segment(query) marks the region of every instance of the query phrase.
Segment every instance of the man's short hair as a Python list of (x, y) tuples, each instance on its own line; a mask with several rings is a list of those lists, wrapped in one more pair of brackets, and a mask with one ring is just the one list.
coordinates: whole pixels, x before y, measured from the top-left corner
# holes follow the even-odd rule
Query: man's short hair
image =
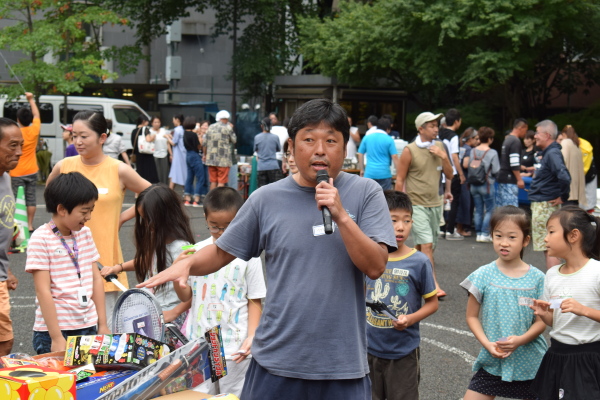
[(378, 129), (382, 130), (387, 132), (390, 128), (391, 130), (391, 122), (388, 118), (384, 117), (382, 117), (377, 121), (376, 125)]
[(376, 115), (372, 115), (367, 118), (367, 122), (374, 126), (377, 126), (378, 120), (379, 120), (377, 116)]
[(243, 204), (243, 199), (237, 190), (233, 188), (223, 186), (225, 187), (218, 187), (210, 190), (203, 201), (203, 205), (205, 217), (207, 217), (210, 213), (222, 211), (232, 211), (237, 213)]
[(186, 116), (184, 120), (182, 126), (184, 130), (191, 130), (195, 129), (196, 125), (196, 118), (193, 116)]
[(535, 128), (540, 127), (543, 131), (547, 133), (551, 136), (552, 140), (556, 140), (557, 135), (558, 131), (557, 125), (552, 121), (550, 120), (544, 120), (535, 125), (537, 127)]
[(8, 118), (0, 117), (0, 141), (2, 140), (4, 136), (4, 132), (5, 128), (7, 128), (11, 126), (16, 126), (17, 128), (19, 127), (17, 123), (13, 120)]
[(521, 127), (524, 123), (527, 127), (528, 125), (528, 123), (526, 119), (522, 118), (518, 118), (514, 120), (513, 125), (513, 129), (514, 129)]
[(314, 99), (305, 103), (296, 110), (292, 116), (288, 128), (288, 133), (293, 142), (298, 131), (306, 127), (313, 126), (317, 126), (322, 123), (324, 123), (333, 129), (342, 133), (344, 144), (347, 144), (349, 137), (349, 125), (346, 112), (340, 105), (327, 99)]
[(450, 127), (450, 126), (454, 125), (455, 122), (460, 120), (461, 118), (460, 112), (456, 109), (455, 108), (451, 108), (450, 110), (449, 108), (445, 114), (446, 121), (446, 125)]
[(413, 210), (412, 203), (409, 197), (406, 193), (394, 190), (385, 190), (384, 195), (390, 211), (395, 210), (408, 210), (412, 216)]
[(90, 180), (78, 172), (71, 172), (64, 174), (60, 174), (46, 185), (44, 196), (47, 212), (53, 214), (57, 214), (57, 209), (59, 204), (63, 206), (69, 214), (78, 206), (98, 199), (98, 189)]
[(33, 114), (29, 106), (25, 106), (18, 109), (17, 112), (16, 116), (18, 121), (22, 126), (27, 127), (32, 124), (33, 118)]

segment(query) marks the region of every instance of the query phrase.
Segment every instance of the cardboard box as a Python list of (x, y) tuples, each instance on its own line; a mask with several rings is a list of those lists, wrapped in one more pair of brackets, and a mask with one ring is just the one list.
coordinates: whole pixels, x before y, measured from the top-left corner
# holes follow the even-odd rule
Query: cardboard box
[(104, 371), (91, 376), (77, 383), (76, 387), (78, 399), (87, 400), (93, 400), (104, 394), (137, 372), (133, 370), (127, 370), (125, 371)]
[(75, 375), (54, 370), (48, 368), (37, 366), (20, 366), (0, 370), (0, 392), (2, 400), (41, 400), (52, 399), (73, 400), (76, 398)]
[(158, 397), (157, 400), (200, 400), (212, 398), (215, 396), (209, 394), (188, 390), (168, 395)]
[(78, 336), (68, 337), (64, 361), (64, 365), (69, 367), (85, 365), (89, 363), (111, 369), (143, 369), (171, 352), (170, 346), (139, 334), (126, 333), (124, 334)]

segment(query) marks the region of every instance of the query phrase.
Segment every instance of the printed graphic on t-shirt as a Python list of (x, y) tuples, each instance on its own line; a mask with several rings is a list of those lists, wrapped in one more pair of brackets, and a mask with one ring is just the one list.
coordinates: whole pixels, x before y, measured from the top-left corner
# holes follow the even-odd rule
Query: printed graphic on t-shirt
[[(387, 269), (381, 277), (375, 281), (369, 301), (373, 302), (380, 301), (386, 304), (390, 304), (389, 308), (396, 317), (408, 314), (408, 302), (403, 301), (403, 297), (408, 295), (410, 291), (409, 278), (410, 272), (404, 269), (395, 268), (391, 269)], [(368, 307), (367, 312), (367, 323), (372, 326), (379, 328), (393, 328), (392, 320), (383, 314), (374, 311)]]
[(0, 201), (0, 224), (6, 228), (13, 229), (14, 223), (15, 202), (13, 196), (7, 193)]

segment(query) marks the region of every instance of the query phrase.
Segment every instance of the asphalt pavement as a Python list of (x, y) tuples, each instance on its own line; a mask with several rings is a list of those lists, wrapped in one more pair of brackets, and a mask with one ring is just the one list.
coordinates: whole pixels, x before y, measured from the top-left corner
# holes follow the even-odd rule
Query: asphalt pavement
[[(435, 253), (438, 282), (448, 295), (440, 304), (439, 311), (421, 323), (421, 400), (456, 400), (462, 398), (472, 376), (471, 367), (479, 352), (480, 346), (467, 327), (465, 320), (465, 314), (467, 299), (466, 292), (458, 284), (480, 266), (488, 263), (497, 258), (491, 243), (476, 243), (474, 236), (461, 241), (451, 241), (440, 239)], [(15, 336), (14, 352), (22, 352), (33, 354), (32, 343), (32, 327), (34, 322), (35, 304), (35, 291), (32, 277), (24, 271), (26, 256), (22, 253), (9, 256), (12, 270), (19, 280), (18, 290), (11, 292), (11, 314)], [(202, 208), (186, 207), (192, 221), (192, 228), (197, 241), (210, 237), (206, 227)], [(120, 234), (121, 243), (125, 260), (131, 259), (135, 253), (133, 242), (133, 220), (123, 224)], [(39, 185), (37, 189), (37, 199), (38, 207), (34, 222), (35, 228), (49, 221), (50, 217), (43, 205), (43, 194), (44, 186)], [(525, 250), (524, 260), (545, 271), (543, 253), (533, 252), (531, 246)], [(124, 207), (134, 204), (133, 193), (127, 192)], [(128, 276), (131, 284), (136, 282), (134, 274), (130, 272)]]

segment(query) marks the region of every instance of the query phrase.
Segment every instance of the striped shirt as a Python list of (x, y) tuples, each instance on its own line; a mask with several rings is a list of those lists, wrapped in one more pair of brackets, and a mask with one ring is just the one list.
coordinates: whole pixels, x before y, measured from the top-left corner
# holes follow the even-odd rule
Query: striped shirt
[[(572, 298), (583, 305), (597, 310), (600, 309), (600, 262), (591, 258), (579, 271), (568, 275), (562, 274), (559, 270), (562, 265), (555, 266), (548, 270), (546, 274), (543, 300)], [(553, 325), (550, 335), (553, 339), (565, 344), (576, 345), (600, 341), (600, 323), (583, 316), (578, 316), (572, 312), (562, 313), (560, 309), (555, 309), (553, 313)]]
[[(30, 272), (41, 270), (50, 272), (50, 291), (55, 304), (60, 330), (72, 330), (90, 327), (97, 324), (98, 318), (95, 305), (92, 299), (93, 289), (93, 274), (94, 262), (98, 260), (99, 256), (89, 228), (85, 227), (77, 232), (73, 232), (71, 237), (65, 237), (66, 244), (72, 249), (74, 237), (78, 248), (78, 257), (81, 279), (77, 276), (77, 270), (71, 258), (58, 237), (54, 234), (48, 224), (43, 224), (32, 235), (28, 245), (25, 271)], [(40, 308), (38, 299), (36, 297), (36, 313), (33, 331), (48, 331)], [(78, 299), (78, 287), (84, 287), (87, 294), (88, 306), (80, 307)]]

